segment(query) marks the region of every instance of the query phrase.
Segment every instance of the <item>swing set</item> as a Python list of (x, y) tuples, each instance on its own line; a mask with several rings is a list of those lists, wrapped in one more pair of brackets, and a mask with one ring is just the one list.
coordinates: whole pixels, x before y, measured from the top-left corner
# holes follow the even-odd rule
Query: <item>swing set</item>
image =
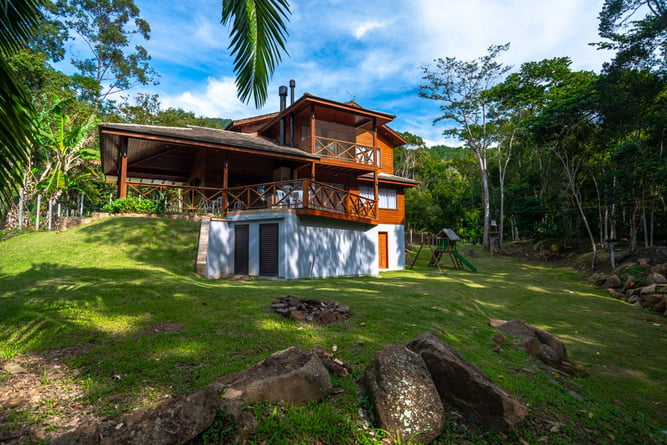
[(463, 270), (464, 266), (473, 272), (477, 272), (476, 268), (458, 252), (456, 245), (460, 239), (452, 229), (448, 228), (444, 228), (435, 236), (428, 234), (422, 241), (410, 266), (411, 271), (418, 260), (426, 260), (426, 258), (420, 258), (421, 251), (427, 244), (431, 254), (428, 260), (428, 267), (435, 267), (442, 273), (440, 263), (445, 253), (449, 256), (455, 269), (459, 270)]

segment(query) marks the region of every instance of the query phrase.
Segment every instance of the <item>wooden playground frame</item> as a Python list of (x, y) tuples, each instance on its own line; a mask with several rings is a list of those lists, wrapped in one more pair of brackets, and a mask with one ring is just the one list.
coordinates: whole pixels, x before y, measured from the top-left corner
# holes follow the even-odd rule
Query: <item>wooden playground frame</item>
[(431, 254), (428, 260), (428, 266), (437, 268), (439, 272), (442, 272), (440, 263), (445, 253), (449, 256), (455, 269), (459, 270), (463, 270), (465, 266), (473, 272), (477, 272), (477, 268), (470, 263), (457, 249), (457, 242), (461, 240), (452, 229), (444, 228), (437, 234), (427, 234), (423, 237), (416, 254), (411, 263), (409, 268), (412, 270), (417, 261), (427, 259), (425, 258), (420, 258), (421, 251), (427, 244)]

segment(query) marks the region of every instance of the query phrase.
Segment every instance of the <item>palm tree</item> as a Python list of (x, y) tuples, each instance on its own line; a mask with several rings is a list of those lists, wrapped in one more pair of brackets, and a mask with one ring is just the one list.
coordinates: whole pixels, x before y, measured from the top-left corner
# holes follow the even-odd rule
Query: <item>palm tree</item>
[(34, 123), (34, 112), (30, 97), (16, 77), (8, 62), (9, 57), (25, 46), (42, 17), (39, 9), (43, 4), (43, 0), (0, 0), (0, 163), (0, 210), (6, 208), (21, 182), (20, 165), (27, 161), (35, 132)]
[(222, 9), (222, 25), (231, 24), (230, 36), (231, 40), (229, 47), (234, 57), (234, 70), (236, 74), (237, 95), (244, 102), (248, 102), (251, 95), (254, 99), (255, 105), (258, 109), (265, 103), (268, 96), (268, 83), (285, 50), (286, 24), (290, 10), (287, 0), (223, 0)]

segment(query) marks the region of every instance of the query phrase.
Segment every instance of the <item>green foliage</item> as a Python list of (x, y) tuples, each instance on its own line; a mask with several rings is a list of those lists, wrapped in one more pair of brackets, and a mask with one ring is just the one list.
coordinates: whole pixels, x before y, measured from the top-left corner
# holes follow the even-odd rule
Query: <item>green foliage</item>
[(150, 57), (145, 48), (140, 45), (133, 45), (133, 50), (128, 51), (131, 42), (129, 37), (140, 36), (147, 40), (150, 38), (150, 24), (140, 17), (140, 12), (133, 0), (58, 0), (56, 9), (49, 12), (50, 24), (69, 36), (74, 32), (90, 49), (88, 56), (73, 55), (72, 63), (78, 71), (78, 82), (82, 86), (81, 97), (100, 105), (111, 94), (129, 89), (139, 84), (144, 85), (156, 82), (157, 75), (150, 65)]
[(35, 130), (34, 125), (34, 110), (25, 88), (19, 81), (8, 59), (26, 47), (41, 18), (39, 11), (40, 0), (19, 0), (3, 1), (2, 12), (3, 16), (0, 31), (0, 155), (2, 159), (0, 165), (0, 214), (9, 204), (21, 181), (21, 169), (28, 160), (29, 156), (27, 148), (33, 143)]
[(140, 197), (128, 197), (124, 198), (121, 198), (114, 200), (110, 203), (106, 204), (102, 207), (102, 211), (108, 213), (134, 213), (153, 214), (157, 213), (157, 206), (153, 201)]
[(222, 24), (231, 26), (230, 33), (231, 41), (229, 47), (234, 57), (234, 70), (236, 74), (237, 93), (241, 102), (248, 102), (252, 95), (255, 105), (258, 109), (265, 103), (268, 96), (268, 83), (285, 50), (286, 24), (290, 11), (289, 3), (285, 0), (250, 0), (246, 1), (222, 0)]
[[(640, 68), (657, 66), (664, 70), (667, 66), (667, 6), (664, 0), (605, 0), (602, 10), (599, 15), (599, 36), (606, 40), (597, 44), (599, 48), (616, 50), (615, 58), (605, 67), (609, 69), (615, 67), (621, 67)], [(646, 14), (642, 17), (637, 17), (642, 13)]]

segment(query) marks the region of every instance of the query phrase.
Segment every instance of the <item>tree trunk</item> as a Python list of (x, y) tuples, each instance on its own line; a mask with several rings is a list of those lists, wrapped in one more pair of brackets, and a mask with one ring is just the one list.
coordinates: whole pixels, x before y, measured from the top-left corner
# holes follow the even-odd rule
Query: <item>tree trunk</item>
[(486, 250), (490, 250), (490, 241), (489, 237), (490, 225), (490, 197), (488, 179), (487, 159), (486, 158), (485, 153), (481, 153), (480, 151), (476, 151), (478, 161), (480, 168), (483, 196), (483, 248)]

